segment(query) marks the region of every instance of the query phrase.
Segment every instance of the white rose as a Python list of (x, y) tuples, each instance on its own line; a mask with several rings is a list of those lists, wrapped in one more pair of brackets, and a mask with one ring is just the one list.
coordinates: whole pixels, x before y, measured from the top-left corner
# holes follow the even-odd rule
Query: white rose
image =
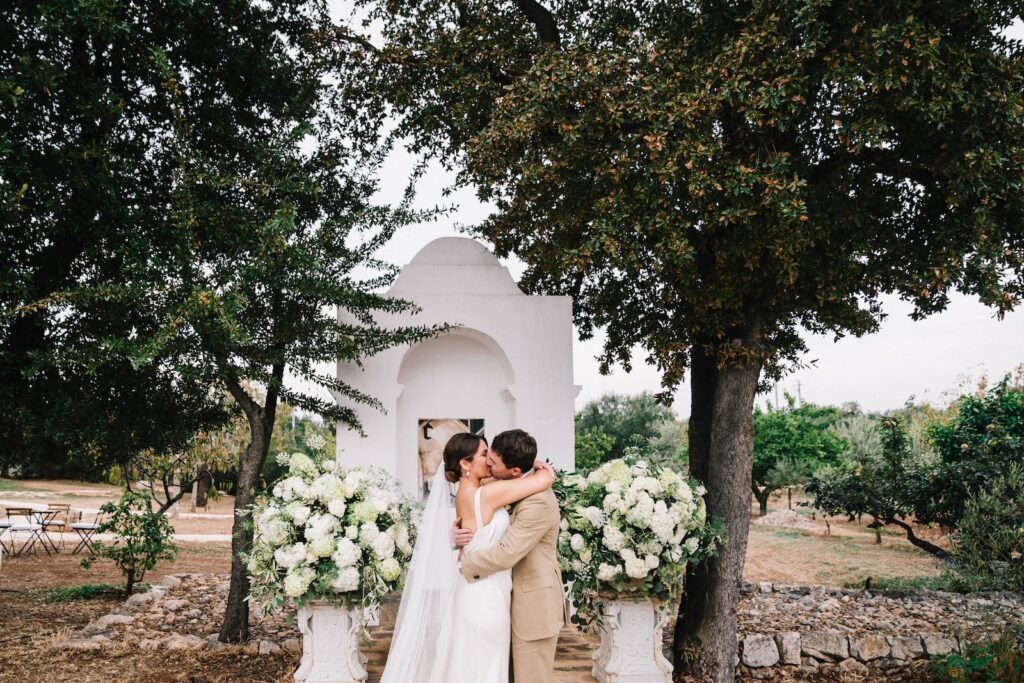
[(644, 559), (647, 568), (652, 570), (657, 569), (660, 565), (660, 558), (656, 555), (647, 555)]

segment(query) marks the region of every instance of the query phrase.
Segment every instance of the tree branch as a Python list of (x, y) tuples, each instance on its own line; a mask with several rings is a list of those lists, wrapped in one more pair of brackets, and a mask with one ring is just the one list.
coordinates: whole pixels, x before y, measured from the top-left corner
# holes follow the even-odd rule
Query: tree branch
[(883, 520), (887, 524), (893, 524), (903, 529), (906, 533), (907, 540), (913, 545), (929, 553), (944, 562), (948, 563), (952, 561), (951, 555), (943, 549), (915, 535), (911, 526), (905, 522), (894, 517), (890, 517)]
[(539, 38), (542, 43), (552, 44), (557, 48), (561, 47), (559, 30), (551, 12), (534, 0), (516, 0), (515, 4), (535, 26)]

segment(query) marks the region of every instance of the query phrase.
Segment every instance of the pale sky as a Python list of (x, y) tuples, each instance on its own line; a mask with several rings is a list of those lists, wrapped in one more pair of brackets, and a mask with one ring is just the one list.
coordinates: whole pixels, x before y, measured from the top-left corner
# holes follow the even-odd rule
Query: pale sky
[[(962, 382), (965, 377), (976, 379), (983, 374), (995, 380), (1024, 362), (1024, 312), (1016, 311), (998, 322), (991, 311), (970, 297), (954, 295), (948, 310), (917, 323), (908, 317), (912, 307), (894, 297), (883, 302), (887, 317), (878, 333), (861, 338), (847, 337), (835, 343), (830, 337), (806, 336), (809, 352), (803, 360), (814, 365), (788, 375), (779, 385), (779, 396), (784, 390), (816, 403), (833, 404), (855, 401), (867, 410), (883, 410), (900, 407), (909, 397), (941, 403), (944, 394)], [(462, 234), (458, 227), (478, 223), (488, 214), (488, 207), (477, 200), (473, 190), (462, 190), (445, 199), (441, 194), (452, 178), (436, 168), (419, 184), (417, 203), (422, 206), (453, 203), (458, 206), (456, 212), (430, 225), (409, 226), (398, 233), (379, 255), (392, 263), (405, 264), (433, 238)], [(631, 374), (616, 367), (609, 376), (600, 375), (595, 357), (601, 350), (600, 335), (586, 342), (574, 341), (574, 382), (582, 386), (576, 408), (606, 392), (632, 393), (661, 390), (658, 371), (645, 363), (642, 349), (635, 350)], [(383, 170), (381, 201), (399, 201), (413, 159), (403, 152), (396, 152)], [(678, 387), (673, 408), (679, 417), (688, 417), (690, 405), (688, 384)], [(517, 280), (523, 271), (523, 264), (513, 258), (503, 261)], [(1009, 34), (1024, 39), (1024, 26), (1019, 21)], [(774, 393), (758, 397), (759, 405), (774, 399)]]

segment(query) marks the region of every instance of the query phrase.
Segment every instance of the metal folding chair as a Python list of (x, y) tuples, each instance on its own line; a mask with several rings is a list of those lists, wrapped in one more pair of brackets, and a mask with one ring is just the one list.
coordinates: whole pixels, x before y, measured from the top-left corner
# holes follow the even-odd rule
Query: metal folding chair
[(96, 516), (93, 522), (89, 523), (80, 521), (71, 523), (70, 526), (79, 536), (79, 542), (72, 552), (73, 555), (78, 553), (87, 548), (91, 554), (96, 553), (96, 548), (95, 543), (92, 539), (102, 523), (103, 512), (99, 512)]
[(11, 550), (4, 542), (4, 538), (8, 533), (8, 531), (12, 523), (9, 518), (6, 517), (0, 520), (0, 556), (5, 553), (7, 554), (11, 554)]
[[(28, 550), (32, 550), (38, 542), (47, 554), (51, 554), (48, 546), (42, 535), (43, 526), (36, 519), (36, 511), (30, 508), (22, 508), (8, 507), (7, 512), (11, 525), (8, 530), (11, 546), (11, 556), (16, 558)], [(27, 536), (22, 542), (21, 549), (17, 548), (17, 535), (23, 535)], [(18, 521), (19, 517), (24, 521)]]

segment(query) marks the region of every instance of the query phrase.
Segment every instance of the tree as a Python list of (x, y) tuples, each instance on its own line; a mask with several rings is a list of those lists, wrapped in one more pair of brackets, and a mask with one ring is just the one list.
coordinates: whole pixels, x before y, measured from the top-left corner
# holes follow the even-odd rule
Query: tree
[(1014, 464), (1024, 463), (1024, 390), (1012, 388), (1007, 377), (981, 395), (964, 395), (956, 404), (956, 414), (949, 422), (932, 425), (927, 431), (938, 453), (938, 461), (932, 484), (925, 499), (919, 502), (916, 510), (918, 518), (925, 522), (937, 522), (945, 527), (956, 528), (964, 514), (966, 502), (972, 493), (989, 490), (999, 481), (1005, 478)]
[(576, 470), (586, 472), (592, 470), (610, 458), (609, 454), (614, 443), (614, 439), (598, 427), (593, 427), (584, 431), (577, 430), (575, 438), (575, 462)]
[(773, 409), (769, 406), (766, 412), (755, 407), (753, 418), (755, 434), (753, 448), (753, 459), (751, 489), (759, 504), (761, 516), (766, 514), (768, 501), (773, 492), (798, 483), (815, 470), (829, 464), (838, 464), (846, 444), (832, 428), (838, 416), (836, 409), (805, 403), (797, 406), (793, 397), (786, 394), (787, 406), (782, 409)]
[(144, 366), (135, 365), (115, 347), (120, 339), (150, 335), (160, 326), (152, 308), (132, 295), (124, 284), (132, 280), (136, 265), (125, 256), (131, 248), (140, 254), (173, 220), (166, 210), (174, 181), (160, 148), (171, 118), (151, 49), (173, 44), (198, 73), (220, 61), (237, 43), (197, 33), (180, 4), (122, 1), (99, 5), (47, 1), (5, 3), (0, 11), (0, 114), (4, 138), (0, 151), (0, 351), (0, 463), (47, 476), (64, 475), (95, 477), (148, 448), (162, 453), (185, 448), (196, 431), (216, 426), (224, 418), (205, 384), (175, 373), (159, 358)]
[(902, 529), (910, 543), (940, 559), (949, 559), (949, 553), (938, 546), (916, 536), (912, 526), (906, 519), (912, 515), (930, 481), (934, 481), (932, 464), (914, 458), (910, 446), (909, 438), (899, 417), (885, 417), (879, 424), (881, 449), (877, 452), (865, 453), (856, 460), (823, 468), (816, 473), (806, 490), (814, 496), (814, 506), (827, 515), (843, 514), (852, 516), (871, 515), (876, 543), (881, 543), (881, 528), (886, 525), (895, 525)]
[(605, 455), (605, 459), (622, 458), (626, 447), (643, 444), (659, 437), (661, 433), (660, 427), (663, 423), (675, 421), (675, 417), (670, 408), (659, 403), (651, 393), (644, 392), (633, 396), (609, 393), (585, 404), (576, 416), (576, 431), (578, 435), (594, 430), (598, 430), (612, 438), (612, 443)]
[[(248, 634), (248, 581), (240, 557), (251, 541), (248, 511), (266, 457), (280, 401), (356, 427), (355, 413), (334, 401), (378, 402), (320, 370), (326, 363), (351, 362), (397, 344), (412, 343), (443, 328), (391, 328), (377, 321), (411, 306), (380, 294), (396, 272), (374, 256), (398, 226), (433, 214), (374, 205), (375, 174), (386, 151), (379, 138), (383, 112), (363, 107), (348, 91), (350, 32), (331, 23), (326, 3), (316, 0), (253, 3), (248, 0), (191, 4), (122, 1), (105, 4), (17, 3), (3, 10), (3, 121), (13, 120), (15, 130), (4, 138), (1, 213), (4, 227), (2, 387), (16, 399), (27, 367), (47, 355), (70, 361), (83, 354), (87, 370), (117, 360), (120, 367), (160, 373), (173, 399), (230, 395), (247, 420), (248, 442), (239, 459), (231, 582), (221, 639), (242, 640)], [(53, 392), (44, 392), (2, 422), (17, 438), (47, 433), (37, 422)], [(95, 320), (110, 327), (100, 335), (70, 335), (61, 323), (88, 324)], [(183, 399), (165, 407), (188, 418)], [(341, 324), (334, 312), (352, 317)], [(296, 387), (320, 387), (317, 394)]]
[(1003, 315), (1020, 301), (1022, 256), (1016, 242), (1024, 196), (1020, 191), (1024, 152), (1024, 81), (1020, 44), (1001, 34), (1019, 12), (1002, 2), (913, 2), (817, 4), (781, 0), (757, 3), (571, 0), (511, 3), (359, 0), (382, 45), (365, 49), (366, 92), (397, 112), (396, 132), (414, 151), (443, 159), (495, 209), (476, 231), (493, 242), (499, 255), (515, 253), (528, 264), (520, 285), (527, 291), (573, 295), (576, 322), (584, 339), (601, 327), (607, 335), (601, 366), (628, 365), (636, 344), (660, 370), (666, 393), (675, 390), (688, 370), (693, 404), (688, 428), (690, 472), (708, 488), (709, 514), (724, 520), (727, 540), (716, 557), (688, 574), (675, 640), (676, 664), (683, 667), (685, 649), (698, 648), (692, 670), (721, 682), (734, 679), (735, 608), (746, 549), (753, 442), (752, 411), (763, 369), (770, 380), (805, 349), (799, 333), (863, 334), (877, 329), (883, 295), (893, 293), (915, 303), (915, 318), (942, 310), (953, 288), (976, 295)]

